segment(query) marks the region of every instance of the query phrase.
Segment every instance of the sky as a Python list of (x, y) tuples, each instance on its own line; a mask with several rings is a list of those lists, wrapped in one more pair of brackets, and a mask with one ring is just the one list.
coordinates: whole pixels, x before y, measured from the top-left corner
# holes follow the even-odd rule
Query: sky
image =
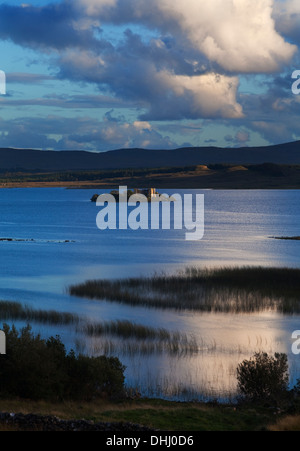
[(122, 148), (167, 149), (200, 146), (243, 147), (264, 146), (300, 140), (300, 96), (292, 92), (292, 74), (300, 68), (300, 0), (37, 0), (28, 3), (12, 0), (0, 4), (0, 69), (6, 74), (6, 94), (0, 95), (0, 147), (30, 148), (48, 150), (71, 150), (104, 151)]

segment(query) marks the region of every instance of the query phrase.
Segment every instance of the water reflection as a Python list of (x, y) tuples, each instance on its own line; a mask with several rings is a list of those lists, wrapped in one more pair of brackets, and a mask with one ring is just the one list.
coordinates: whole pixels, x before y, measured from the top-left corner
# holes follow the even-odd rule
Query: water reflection
[[(89, 202), (94, 190), (28, 189), (24, 190), (0, 190), (1, 219), (0, 224), (0, 237), (35, 239), (37, 242), (0, 242), (0, 299), (15, 300), (40, 309), (74, 312), (89, 320), (98, 321), (122, 319), (155, 327), (161, 327), (195, 336), (201, 349), (195, 356), (173, 357), (160, 353), (152, 355), (118, 355), (127, 368), (126, 373), (127, 383), (145, 394), (188, 397), (204, 396), (213, 397), (234, 396), (236, 385), (235, 371), (238, 363), (261, 350), (271, 353), (282, 352), (288, 353), (292, 384), (299, 375), (299, 357), (291, 354), (291, 336), (293, 331), (300, 329), (300, 316), (285, 316), (272, 312), (253, 314), (234, 314), (179, 312), (130, 306), (71, 297), (65, 291), (70, 284), (79, 283), (92, 278), (115, 278), (151, 275), (155, 272), (173, 273), (187, 266), (206, 267), (255, 265), (300, 267), (300, 242), (273, 240), (272, 236), (299, 236), (300, 210), (300, 191), (205, 191), (205, 236), (200, 242), (186, 242), (183, 231), (99, 231), (96, 226), (97, 207)], [(33, 329), (46, 337), (59, 334), (68, 348), (80, 348), (86, 352), (95, 353), (101, 344), (101, 339), (88, 338), (71, 327), (33, 324)], [(72, 240), (72, 243), (46, 243), (42, 240)]]
[[(233, 400), (236, 395), (236, 368), (244, 359), (248, 359), (256, 352), (262, 351), (271, 354), (282, 352), (288, 354), (290, 371), (290, 383), (292, 388), (300, 374), (300, 357), (291, 353), (292, 337), (293, 330), (299, 329), (300, 321), (300, 316), (286, 316), (272, 312), (265, 312), (257, 314), (225, 314), (211, 313), (193, 314), (186, 312), (182, 314), (174, 314), (158, 311), (154, 311), (148, 318), (147, 324), (154, 324), (158, 327), (167, 326), (171, 330), (185, 330), (194, 336), (199, 346), (198, 352), (193, 355), (177, 355), (173, 357), (162, 353), (146, 354), (142, 352), (125, 353), (119, 352), (118, 355), (123, 363), (127, 366), (126, 375), (128, 385), (143, 394), (149, 396), (161, 396), (171, 399), (185, 400), (202, 399), (206, 400), (211, 399)], [(102, 354), (103, 338), (92, 338), (82, 337), (82, 341), (76, 341), (83, 346), (81, 350), (92, 355)], [(134, 319), (142, 319), (146, 316), (140, 318), (138, 314)]]

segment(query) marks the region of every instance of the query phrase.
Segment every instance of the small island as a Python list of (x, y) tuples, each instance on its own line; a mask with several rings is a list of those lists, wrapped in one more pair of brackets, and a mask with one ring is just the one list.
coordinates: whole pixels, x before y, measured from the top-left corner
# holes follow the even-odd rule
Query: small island
[[(127, 202), (131, 196), (135, 194), (141, 194), (145, 196), (149, 202), (155, 197), (160, 195), (159, 194), (155, 188), (151, 188), (147, 189), (141, 189), (127, 190)], [(114, 196), (117, 202), (119, 201), (119, 190), (113, 190), (109, 193)], [(99, 194), (94, 194), (90, 200), (92, 201), (90, 202), (96, 202), (99, 196)]]

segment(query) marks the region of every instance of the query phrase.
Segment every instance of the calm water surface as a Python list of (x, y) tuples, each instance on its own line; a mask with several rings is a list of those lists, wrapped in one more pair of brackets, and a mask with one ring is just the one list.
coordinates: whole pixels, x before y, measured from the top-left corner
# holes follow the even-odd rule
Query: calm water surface
[[(300, 357), (291, 355), (291, 333), (300, 327), (300, 318), (296, 316), (284, 316), (269, 312), (249, 315), (197, 314), (188, 312), (160, 311), (71, 297), (66, 290), (70, 284), (82, 282), (88, 279), (151, 275), (155, 272), (172, 273), (187, 266), (254, 265), (300, 267), (300, 241), (273, 240), (274, 236), (300, 236), (300, 191), (192, 191), (205, 195), (205, 236), (200, 242), (186, 242), (184, 230), (101, 231), (96, 228), (96, 218), (99, 208), (90, 199), (95, 190), (39, 189), (0, 189), (0, 238), (10, 238), (29, 241), (0, 242), (0, 299), (15, 300), (39, 309), (74, 312), (95, 321), (126, 319), (139, 323), (193, 334), (202, 345), (200, 353), (196, 356), (170, 358), (165, 355), (135, 356), (119, 355), (120, 359), (127, 366), (126, 375), (127, 383), (148, 394), (192, 398), (199, 394), (207, 398), (229, 396), (234, 393), (236, 384), (235, 371), (237, 364), (258, 350), (270, 352), (285, 352), (289, 355), (291, 383), (300, 376), (299, 367)], [(76, 348), (88, 353), (97, 354), (100, 344), (97, 340), (84, 340), (72, 327), (53, 327), (36, 324), (32, 328), (46, 337), (58, 333), (68, 348)], [(188, 191), (166, 191), (170, 194), (176, 192), (183, 194)]]

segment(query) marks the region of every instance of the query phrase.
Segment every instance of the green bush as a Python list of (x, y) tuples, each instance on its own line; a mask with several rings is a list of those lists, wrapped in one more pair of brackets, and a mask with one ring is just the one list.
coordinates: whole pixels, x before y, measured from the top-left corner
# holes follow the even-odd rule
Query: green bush
[(68, 374), (71, 375), (68, 385), (65, 390), (69, 398), (76, 399), (84, 397), (84, 399), (90, 399), (94, 397), (99, 397), (106, 396), (113, 398), (122, 396), (124, 385), (124, 376), (123, 372), (125, 368), (120, 362), (118, 358), (102, 356), (98, 357), (89, 357), (81, 355), (77, 357), (71, 352), (68, 359)]
[(6, 336), (6, 355), (0, 355), (0, 396), (16, 396), (29, 399), (40, 399), (57, 400), (68, 399), (87, 400), (104, 395), (111, 397), (119, 396), (123, 393), (124, 383), (124, 372), (125, 368), (117, 358), (100, 357), (76, 356), (73, 351), (67, 354), (65, 347), (59, 337), (51, 337), (47, 340), (42, 339), (40, 335), (34, 336), (30, 326), (24, 327), (19, 333), (14, 326), (3, 325), (3, 330)]
[(246, 398), (254, 401), (270, 399), (277, 399), (283, 394), (287, 393), (288, 387), (288, 363), (287, 354), (275, 353), (274, 357), (270, 356), (266, 353), (261, 352), (256, 354), (249, 360), (245, 360), (238, 366), (237, 371), (238, 386), (239, 390)]

